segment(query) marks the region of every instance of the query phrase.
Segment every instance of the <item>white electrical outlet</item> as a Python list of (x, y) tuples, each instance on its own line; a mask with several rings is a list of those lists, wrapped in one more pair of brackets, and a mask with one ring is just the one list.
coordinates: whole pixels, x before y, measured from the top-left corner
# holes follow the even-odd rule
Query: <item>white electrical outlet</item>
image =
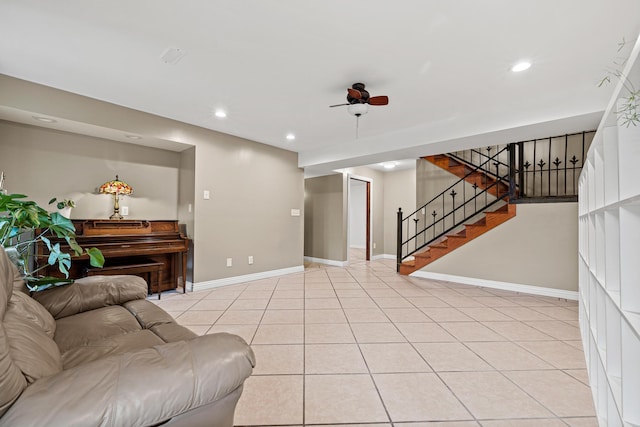
[(203, 199), (205, 200), (209, 200), (210, 198), (210, 191), (208, 190), (204, 190), (203, 195)]
[(249, 265), (253, 264), (254, 260), (253, 256), (248, 256), (248, 264), (251, 264)]
[(128, 206), (121, 206), (120, 209), (120, 214), (124, 216), (130, 215), (129, 214)]
[(188, 213), (192, 213), (192, 205), (190, 202), (188, 205)]
[(226, 261), (226, 266), (228, 267), (232, 267), (232, 258), (227, 258)]
[(300, 209), (291, 209), (291, 216), (298, 216), (298, 218), (301, 214)]

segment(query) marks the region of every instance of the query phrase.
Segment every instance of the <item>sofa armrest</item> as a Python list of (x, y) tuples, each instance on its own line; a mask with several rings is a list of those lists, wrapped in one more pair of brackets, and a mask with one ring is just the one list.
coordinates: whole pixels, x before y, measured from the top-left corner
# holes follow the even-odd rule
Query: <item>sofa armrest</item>
[(122, 426), (147, 426), (156, 425), (183, 413), (219, 400), (240, 387), (251, 373), (255, 362), (253, 351), (240, 337), (224, 333), (201, 336), (193, 340), (166, 344), (117, 356), (109, 357), (79, 366), (39, 380), (28, 387), (0, 420), (0, 426), (13, 426), (36, 427), (48, 425), (73, 427)]
[(145, 280), (137, 276), (127, 275), (116, 275), (112, 276), (94, 276), (78, 279), (72, 284), (34, 293), (32, 297), (46, 308), (56, 319), (111, 305), (120, 305), (132, 300), (146, 298), (148, 289)]

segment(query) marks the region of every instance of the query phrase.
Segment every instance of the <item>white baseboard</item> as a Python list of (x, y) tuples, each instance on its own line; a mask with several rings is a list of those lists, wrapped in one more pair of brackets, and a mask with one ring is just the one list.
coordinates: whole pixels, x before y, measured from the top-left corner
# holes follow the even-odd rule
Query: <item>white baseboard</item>
[(380, 254), (372, 257), (372, 260), (385, 259), (396, 259), (396, 255), (390, 254)]
[(329, 265), (331, 266), (344, 267), (348, 265), (348, 261), (341, 261), (325, 259), (310, 257), (305, 256), (304, 259), (305, 261), (323, 264)]
[(304, 265), (275, 270), (266, 271), (262, 272), (213, 280), (195, 283), (191, 285), (191, 291), (197, 291), (209, 289), (257, 280), (295, 273), (304, 272)]
[(421, 271), (416, 271), (409, 276), (414, 277), (446, 281), (477, 286), (510, 291), (551, 297), (572, 300), (578, 300), (578, 292), (545, 287), (541, 287), (529, 285), (504, 282), (460, 276), (451, 275), (439, 273)]
[(366, 249), (366, 246), (358, 245), (351, 245), (350, 248), (353, 249)]

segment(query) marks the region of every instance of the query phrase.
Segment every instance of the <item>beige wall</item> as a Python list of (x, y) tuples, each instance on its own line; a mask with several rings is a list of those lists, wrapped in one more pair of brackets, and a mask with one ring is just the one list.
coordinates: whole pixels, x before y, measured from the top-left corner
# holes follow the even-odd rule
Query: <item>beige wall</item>
[(467, 277), (574, 291), (578, 289), (577, 253), (578, 245), (577, 203), (545, 203), (541, 204), (518, 204), (516, 217), (452, 252), (422, 269), (425, 271)]
[[(115, 156), (100, 159), (110, 173), (124, 164), (131, 164), (133, 169), (141, 171), (125, 177), (136, 188), (136, 197), (147, 199), (156, 208), (155, 199), (163, 191), (158, 182), (169, 182), (171, 203), (171, 219), (177, 219), (180, 200), (180, 220), (184, 218), (182, 204), (195, 195), (194, 206), (193, 243), (195, 252), (193, 278), (196, 283), (293, 267), (303, 266), (303, 224), (304, 182), (302, 170), (297, 167), (297, 154), (239, 138), (93, 99), (0, 75), (0, 106), (86, 123), (95, 126), (141, 135), (150, 140), (177, 141), (195, 148), (195, 183), (192, 191), (186, 183), (180, 183), (180, 189), (190, 193), (178, 195), (179, 175), (186, 178), (192, 171), (179, 172), (180, 165), (189, 162), (189, 154), (168, 153), (171, 163), (157, 168), (153, 159), (150, 164), (146, 154), (132, 155), (128, 153), (146, 153), (146, 148), (127, 144), (126, 155), (119, 152), (113, 154), (106, 148), (101, 148), (96, 156)], [(105, 197), (94, 196), (88, 216), (103, 212), (108, 203)], [(131, 205), (132, 213), (149, 218), (170, 215), (159, 208), (152, 212), (139, 210), (138, 204)], [(49, 173), (40, 173), (37, 168), (28, 169), (37, 183), (49, 179)], [(100, 173), (100, 178), (94, 177), (86, 185), (97, 186), (106, 180)], [(291, 217), (290, 209), (301, 209), (301, 217)], [(211, 193), (211, 200), (203, 200), (202, 193), (207, 188)], [(78, 141), (75, 146), (80, 153), (86, 147)], [(233, 267), (226, 267), (226, 258), (233, 258)], [(246, 258), (250, 255), (254, 256), (254, 265), (249, 265)], [(11, 186), (13, 170), (8, 175), (7, 185)], [(29, 165), (30, 160), (25, 154), (23, 164)], [(70, 186), (61, 196), (74, 191)], [(93, 191), (82, 187), (81, 192)], [(64, 182), (71, 182), (73, 178), (66, 178)], [(165, 173), (167, 168), (171, 168), (172, 173)]]
[[(423, 271), (519, 284), (523, 284), (576, 291), (577, 284), (577, 203), (548, 203), (546, 204), (518, 204), (516, 217), (510, 220), (422, 269)], [(448, 172), (422, 159), (418, 159), (416, 171), (416, 196), (419, 207), (459, 179)], [(466, 183), (466, 191), (473, 195), (473, 188)]]
[(131, 185), (134, 190), (134, 195), (122, 197), (120, 205), (129, 207), (129, 219), (177, 220), (179, 157), (178, 153), (32, 126), (0, 121), (0, 169), (7, 175), (6, 186), (11, 193), (24, 193), (44, 207), (52, 197), (74, 199), (77, 205), (72, 211), (71, 218), (107, 218), (113, 213), (113, 197), (97, 193), (97, 188), (103, 183), (114, 178), (117, 173), (120, 179)]
[(416, 169), (393, 171), (384, 173), (384, 254), (396, 255), (397, 227), (397, 214), (398, 208), (402, 208), (403, 212), (409, 213), (416, 209)]
[[(303, 266), (304, 188), (303, 171), (297, 167), (297, 154), (228, 135), (207, 133), (206, 139), (199, 139), (196, 146), (195, 225), (195, 281), (200, 282), (225, 277)], [(299, 209), (302, 216), (291, 216), (291, 209)], [(204, 200), (202, 194), (207, 189), (210, 193), (210, 200)], [(233, 267), (226, 267), (226, 258), (233, 258)], [(254, 265), (248, 265), (247, 256), (254, 256)]]
[(179, 182), (178, 218), (179, 222), (185, 226), (187, 236), (193, 239), (194, 233), (195, 178), (196, 147), (192, 147), (179, 153), (179, 160), (180, 164), (179, 175)]
[(304, 240), (304, 255), (309, 257), (342, 262), (347, 261), (347, 246), (346, 207), (347, 183), (344, 174), (336, 174), (327, 176), (305, 179), (304, 184), (305, 197)]

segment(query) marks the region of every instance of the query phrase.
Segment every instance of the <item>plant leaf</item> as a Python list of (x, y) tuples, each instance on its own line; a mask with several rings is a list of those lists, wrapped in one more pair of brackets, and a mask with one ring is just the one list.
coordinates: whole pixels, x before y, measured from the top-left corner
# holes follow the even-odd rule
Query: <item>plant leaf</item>
[(90, 261), (90, 265), (94, 267), (97, 267), (102, 268), (104, 264), (105, 261), (104, 256), (101, 251), (97, 248), (93, 247), (86, 250), (87, 255), (88, 254)]

